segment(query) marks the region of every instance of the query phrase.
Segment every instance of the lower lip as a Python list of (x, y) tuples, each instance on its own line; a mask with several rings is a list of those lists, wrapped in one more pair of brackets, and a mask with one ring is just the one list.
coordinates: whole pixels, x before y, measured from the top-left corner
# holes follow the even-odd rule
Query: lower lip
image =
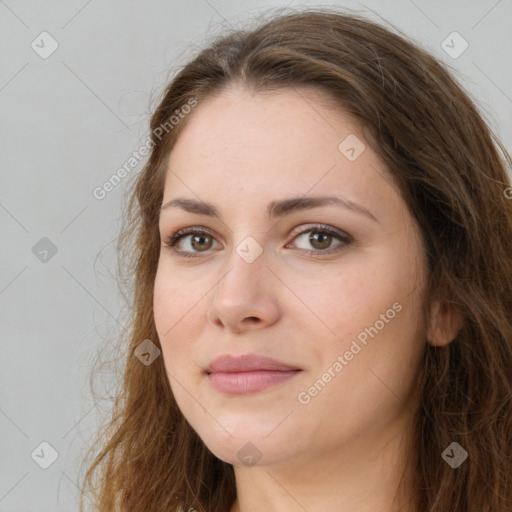
[(296, 375), (302, 370), (283, 371), (259, 370), (258, 371), (236, 372), (217, 372), (208, 374), (209, 381), (216, 390), (226, 393), (233, 394), (246, 394), (259, 392), (271, 386), (281, 383), (290, 379)]

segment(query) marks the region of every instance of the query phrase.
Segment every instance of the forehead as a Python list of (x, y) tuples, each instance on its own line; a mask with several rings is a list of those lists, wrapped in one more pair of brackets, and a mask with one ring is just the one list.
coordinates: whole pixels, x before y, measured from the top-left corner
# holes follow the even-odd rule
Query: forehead
[[(199, 104), (191, 113), (169, 157), (163, 199), (176, 195), (195, 195), (202, 199), (223, 198), (229, 191), (231, 199), (250, 200), (264, 195), (267, 202), (275, 196), (306, 195), (312, 188), (315, 192), (333, 192), (337, 190), (362, 202), (376, 203), (388, 201), (387, 193), (394, 193), (382, 163), (366, 142), (359, 123), (349, 115), (334, 107), (334, 101), (324, 93), (310, 88), (285, 89), (268, 92), (254, 92), (241, 88), (231, 88)], [(339, 147), (346, 140), (360, 144), (356, 149), (362, 153), (354, 160), (349, 160)]]
[(278, 154), (292, 160), (302, 158), (313, 151), (316, 153), (327, 150), (337, 155), (337, 142), (340, 136), (361, 131), (355, 119), (341, 112), (341, 109), (334, 110), (334, 102), (323, 92), (310, 88), (291, 88), (274, 91), (253, 92), (243, 88), (228, 88), (220, 94), (201, 102), (188, 117), (184, 128), (171, 154), (171, 161), (181, 159), (183, 152), (188, 152), (187, 158), (210, 156), (219, 156), (242, 157), (249, 152), (255, 151), (261, 159), (268, 155), (274, 159)]

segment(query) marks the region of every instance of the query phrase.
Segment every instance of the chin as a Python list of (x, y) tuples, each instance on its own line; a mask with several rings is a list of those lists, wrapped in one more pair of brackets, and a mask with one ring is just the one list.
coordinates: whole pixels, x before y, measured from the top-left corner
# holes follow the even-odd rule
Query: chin
[(241, 422), (236, 428), (228, 429), (231, 436), (218, 425), (207, 430), (203, 428), (196, 431), (206, 446), (216, 457), (225, 462), (233, 465), (242, 466), (268, 465), (280, 462), (294, 455), (285, 451), (293, 449), (289, 442), (289, 437), (283, 429), (282, 436), (272, 434), (268, 436), (272, 429), (262, 429), (260, 424), (257, 429), (253, 423), (252, 427)]

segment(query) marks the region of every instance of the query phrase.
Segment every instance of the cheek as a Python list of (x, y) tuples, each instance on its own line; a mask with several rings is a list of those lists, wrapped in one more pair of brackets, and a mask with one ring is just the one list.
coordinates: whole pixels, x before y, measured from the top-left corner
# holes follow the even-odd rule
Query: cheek
[(179, 272), (172, 269), (165, 262), (159, 264), (155, 279), (153, 301), (153, 307), (156, 327), (160, 334), (163, 333), (167, 334), (172, 327), (172, 332), (178, 329), (182, 329), (182, 325), (190, 322), (189, 318), (194, 316), (197, 310), (201, 305), (200, 298), (205, 294), (201, 290), (201, 282), (184, 281)]
[(329, 327), (322, 357), (324, 364), (353, 347), (354, 352), (358, 350), (357, 345), (362, 349), (355, 358), (366, 367), (374, 365), (381, 366), (386, 365), (391, 366), (400, 361), (410, 358), (417, 359), (422, 349), (422, 321), (421, 300), (423, 289), (418, 280), (417, 267), (392, 255), (372, 264), (355, 262), (327, 281), (326, 286), (314, 288), (304, 286), (301, 290), (305, 303), (311, 304), (325, 325)]
[(153, 310), (156, 329), (162, 345), (164, 345), (166, 334), (176, 322), (175, 318), (178, 313), (177, 306), (180, 302), (176, 302), (176, 296), (170, 288), (161, 277), (161, 273), (157, 271), (157, 276), (155, 280), (153, 300)]
[[(201, 325), (198, 316), (206, 314), (204, 310), (205, 303), (199, 299), (205, 294), (180, 282), (175, 278), (168, 279), (160, 269), (156, 275), (153, 300), (154, 321), (162, 348), (164, 360), (167, 367), (175, 366), (181, 362), (193, 348), (193, 340), (199, 337), (198, 331)], [(171, 353), (173, 357), (169, 357)]]
[(343, 338), (356, 334), (370, 322), (377, 320), (380, 313), (391, 307), (397, 296), (396, 286), (385, 273), (379, 271), (380, 265), (365, 265), (359, 264), (351, 265), (347, 264), (343, 269), (332, 273), (314, 281), (304, 281), (296, 280), (295, 292), (318, 318), (329, 330), (325, 332), (332, 338), (334, 336)]

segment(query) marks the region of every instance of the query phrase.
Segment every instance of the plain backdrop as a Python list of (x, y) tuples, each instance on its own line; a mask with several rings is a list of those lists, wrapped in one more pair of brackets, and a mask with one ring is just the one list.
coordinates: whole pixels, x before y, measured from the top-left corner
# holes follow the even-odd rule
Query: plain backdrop
[[(105, 393), (98, 398), (89, 392), (88, 378), (96, 353), (107, 350), (109, 337), (125, 324), (123, 303), (117, 285), (115, 240), (121, 225), (122, 202), (130, 179), (143, 167), (141, 161), (121, 183), (100, 200), (92, 192), (105, 183), (139, 146), (148, 133), (148, 120), (167, 81), (192, 54), (215, 34), (231, 27), (240, 27), (250, 18), (274, 9), (301, 6), (336, 6), (354, 9), (383, 24), (392, 23), (454, 69), (457, 78), (472, 96), (488, 122), (510, 151), (512, 147), (512, 1), (418, 0), (303, 2), (212, 0), (169, 1), (157, 0), (73, 0), (48, 2), (0, 0), (0, 215), (1, 239), (0, 289), (1, 339), (0, 374), (0, 512), (48, 512), (77, 510), (81, 458), (110, 402), (109, 373), (105, 372)], [(451, 55), (443, 49), (443, 41), (453, 39)]]

